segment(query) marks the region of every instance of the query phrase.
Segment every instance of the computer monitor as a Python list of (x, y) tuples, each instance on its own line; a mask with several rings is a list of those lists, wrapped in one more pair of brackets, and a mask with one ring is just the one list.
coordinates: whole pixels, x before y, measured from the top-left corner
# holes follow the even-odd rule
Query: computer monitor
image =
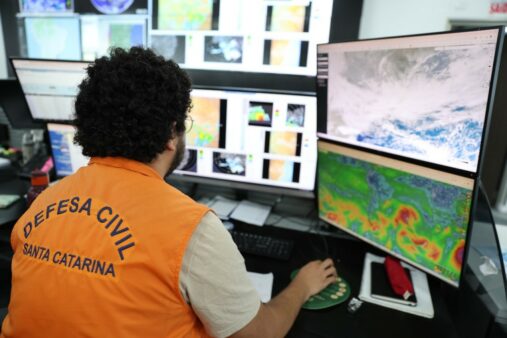
[(381, 39), (318, 45), (317, 84), (319, 115), (319, 137), (324, 138), (417, 160), (452, 169), (473, 173), (477, 173), (484, 128), (486, 122), (498, 41), (502, 33), (498, 28), (479, 30)]
[(8, 79), (0, 79), (0, 106), (6, 115), (11, 126), (16, 129), (43, 129), (45, 124), (38, 122), (40, 123), (34, 121), (31, 115), (18, 80), (14, 78)]
[(52, 123), (48, 123), (47, 128), (49, 136), (51, 152), (53, 159), (57, 177), (63, 177), (71, 174), (78, 170), (81, 167), (87, 165), (89, 158), (82, 154), (82, 149), (80, 146), (73, 143), (75, 132), (75, 127), (71, 125)]
[(86, 75), (86, 67), (90, 64), (86, 62), (19, 59), (13, 58), (11, 61), (16, 74), (22, 89), (33, 119), (37, 121), (69, 121), (73, 119), (75, 98), (77, 94), (79, 85)]
[(175, 173), (190, 178), (205, 178), (210, 183), (227, 182), (230, 187), (236, 184), (246, 184), (254, 188), (287, 194), (313, 197), (316, 166), (316, 99), (313, 95), (302, 93), (285, 93), (261, 92), (242, 90), (201, 89), (192, 90), (192, 109), (190, 113), (193, 120), (193, 125), (186, 135), (186, 152), (184, 160)]
[(319, 217), (323, 220), (435, 276), (453, 285), (458, 287), (465, 256), (465, 246), (473, 206), (475, 183), (474, 179), (421, 166), (345, 146), (318, 141), (318, 191)]
[(20, 11), (23, 13), (38, 13), (36, 14), (45, 13), (51, 13), (49, 14), (58, 13), (72, 13), (73, 9), (74, 0), (54, 0), (50, 1), (38, 0), (19, 0), (20, 6)]
[(168, 58), (173, 59), (186, 68), (305, 75), (315, 75), (316, 69), (315, 55), (316, 44), (329, 41), (333, 0), (279, 1), (241, 0), (230, 1), (208, 0), (155, 0), (153, 12), (153, 29), (150, 33), (151, 47)]
[(29, 16), (21, 17), (20, 20), (24, 20), (24, 32), (25, 40), (21, 42), (20, 51), (26, 51), (26, 56), (30, 58), (70, 60), (81, 60), (80, 31), (80, 23), (79, 16), (74, 15), (58, 16)]
[[(271, 93), (242, 90), (234, 90), (204, 89), (192, 89), (192, 109), (190, 113), (193, 121), (192, 125), (185, 135), (186, 145), (184, 159), (173, 175), (174, 179), (198, 183), (215, 184), (306, 197), (313, 197), (316, 167), (316, 100), (313, 95), (302, 93)], [(47, 127), (58, 177), (71, 174), (81, 166), (87, 163), (87, 159), (81, 153), (81, 148), (72, 143), (75, 127), (64, 124), (48, 123)]]
[(81, 42), (82, 48), (83, 60), (93, 61), (94, 59), (107, 54), (111, 47), (120, 47), (126, 49), (136, 46), (147, 47), (148, 15), (81, 15), (81, 34), (82, 38)]

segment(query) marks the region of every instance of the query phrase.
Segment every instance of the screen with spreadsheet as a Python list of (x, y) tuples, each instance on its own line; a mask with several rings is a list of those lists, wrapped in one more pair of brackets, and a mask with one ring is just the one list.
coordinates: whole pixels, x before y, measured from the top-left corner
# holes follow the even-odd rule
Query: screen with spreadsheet
[(11, 59), (12, 64), (24, 94), (33, 119), (38, 120), (69, 121), (73, 119), (74, 113), (74, 104), (76, 96), (78, 92), (78, 86), (86, 75), (86, 67), (90, 64), (87, 62), (80, 62), (48, 60)]

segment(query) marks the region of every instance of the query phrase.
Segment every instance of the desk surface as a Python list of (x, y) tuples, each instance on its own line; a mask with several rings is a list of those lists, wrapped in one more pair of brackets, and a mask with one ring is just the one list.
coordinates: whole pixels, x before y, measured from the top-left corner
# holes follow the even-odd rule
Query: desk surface
[[(25, 195), (28, 190), (30, 183), (28, 180), (24, 180), (17, 177), (14, 171), (0, 170), (0, 194), (6, 194)], [(24, 212), (26, 209), (26, 200), (22, 198), (6, 208), (0, 209), (0, 226), (16, 221)]]
[[(288, 337), (303, 337), (307, 338), (320, 337), (360, 338), (365, 337), (409, 337), (414, 338), (421, 337), (457, 337), (456, 331), (451, 320), (444, 300), (446, 293), (458, 291), (428, 275), (435, 314), (434, 319), (428, 319), (385, 308), (365, 302), (355, 314), (350, 314), (346, 308), (348, 301), (332, 308), (317, 311), (301, 310), (295, 324), (289, 333)], [(236, 229), (295, 240), (295, 245), (291, 259), (287, 262), (274, 260), (250, 255), (245, 255), (247, 270), (261, 273), (274, 272), (273, 297), (289, 284), (291, 272), (311, 260), (329, 257), (333, 258), (339, 275), (343, 277), (349, 282), (352, 289), (352, 296), (357, 297), (360, 287), (364, 256), (367, 251), (381, 255), (382, 253), (371, 246), (359, 241), (326, 237), (284, 229), (267, 226), (260, 228), (237, 223)]]

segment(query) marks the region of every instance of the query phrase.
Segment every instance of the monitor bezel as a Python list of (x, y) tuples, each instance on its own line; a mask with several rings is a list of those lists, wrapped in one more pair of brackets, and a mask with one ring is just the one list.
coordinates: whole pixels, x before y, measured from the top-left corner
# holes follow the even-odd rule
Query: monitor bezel
[[(173, 179), (185, 182), (191, 182), (201, 184), (206, 184), (218, 186), (224, 186), (242, 190), (250, 190), (297, 197), (312, 199), (316, 197), (315, 191), (316, 187), (316, 183), (317, 171), (315, 171), (315, 176), (313, 184), (313, 188), (309, 190), (257, 183), (252, 183), (240, 181), (194, 175), (186, 174), (180, 172), (171, 174), (169, 179)], [(282, 95), (293, 95), (309, 97), (316, 97), (314, 92), (304, 91), (284, 90), (257, 88), (245, 88), (221, 86), (214, 86), (194, 85), (191, 89), (222, 91), (228, 92), (249, 93), (275, 94)]]
[[(441, 35), (454, 35), (456, 34), (489, 30), (498, 32), (496, 46), (493, 61), (493, 70), (492, 70), (487, 102), (484, 117), (484, 127), (482, 131), (481, 142), (476, 171), (471, 171), (454, 167), (396, 154), (359, 145), (358, 147), (367, 151), (380, 153), (384, 156), (395, 158), (400, 157), (410, 163), (417, 164), (423, 164), (427, 166), (452, 173), (460, 173), (463, 175), (470, 175), (474, 177), (478, 177), (482, 166), (482, 159), (486, 143), (490, 120), (492, 112), (500, 59), (505, 31), (505, 26), (488, 26), (483, 27), (450, 31), (442, 31), (416, 34), (400, 35), (354, 40), (349, 40), (337, 42), (317, 44), (317, 56), (321, 46), (335, 45), (355, 43), (356, 44), (365, 42), (397, 39)], [(327, 132), (323, 133), (318, 130), (323, 122), (323, 118), (318, 115), (317, 128), (317, 134), (319, 138), (332, 142), (340, 142), (332, 138), (326, 137)], [(316, 92), (317, 102), (319, 102), (319, 91), (318, 76), (315, 77), (316, 85)], [(327, 120), (327, 110), (325, 119)]]

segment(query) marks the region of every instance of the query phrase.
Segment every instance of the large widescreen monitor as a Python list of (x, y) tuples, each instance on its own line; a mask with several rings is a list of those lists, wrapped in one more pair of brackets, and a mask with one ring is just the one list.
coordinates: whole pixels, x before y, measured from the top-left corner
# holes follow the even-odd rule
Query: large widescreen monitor
[(192, 94), (192, 109), (190, 114), (193, 120), (193, 125), (186, 135), (186, 153), (184, 161), (175, 173), (189, 177), (196, 177), (232, 182), (252, 184), (259, 186), (285, 188), (285, 193), (306, 192), (310, 194), (314, 189), (316, 165), (316, 97), (307, 94), (254, 92), (250, 91), (193, 89)]
[(318, 45), (317, 83), (319, 114), (319, 137), (328, 139), (468, 172), (473, 174), (477, 172), (492, 82), (496, 51), (500, 33), (498, 28), (471, 31), (391, 38)]
[(186, 68), (306, 75), (316, 75), (316, 44), (328, 42), (330, 31), (333, 0), (303, 0), (281, 1), (249, 0), (154, 0), (153, 17), (153, 29), (150, 36), (152, 48), (169, 58), (173, 59)]
[(11, 59), (12, 64), (24, 94), (33, 119), (41, 121), (69, 121), (73, 119), (75, 98), (77, 94), (79, 85), (86, 75), (86, 67), (90, 64), (86, 62), (61, 61), (49, 60)]
[[(317, 156), (316, 133), (316, 97), (303, 93), (271, 93), (242, 90), (202, 89), (192, 89), (192, 108), (190, 115), (193, 122), (191, 128), (185, 133), (186, 147), (183, 161), (174, 173), (176, 179), (193, 182), (213, 184), (224, 184), (239, 188), (250, 188), (258, 190), (309, 197), (313, 196), (315, 181)], [(88, 161), (81, 154), (80, 148), (72, 144), (74, 127), (68, 125), (49, 123), (48, 129), (58, 176), (65, 176), (72, 173)]]
[(319, 217), (329, 223), (393, 255), (406, 261), (427, 272), (440, 278), (453, 285), (458, 286), (464, 261), (465, 245), (472, 207), (475, 180), (473, 179), (393, 159), (352, 148), (319, 141), (318, 150), (318, 189)]

